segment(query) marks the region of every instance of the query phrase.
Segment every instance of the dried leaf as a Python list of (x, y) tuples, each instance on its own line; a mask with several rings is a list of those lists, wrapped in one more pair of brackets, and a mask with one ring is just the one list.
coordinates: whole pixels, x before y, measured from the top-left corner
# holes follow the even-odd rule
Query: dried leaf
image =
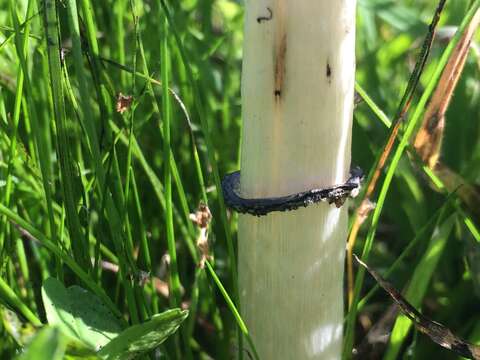
[(200, 231), (196, 243), (198, 249), (199, 249), (201, 256), (198, 266), (203, 269), (207, 260), (211, 259), (211, 256), (209, 255), (208, 234), (208, 230), (212, 217), (212, 215), (207, 205), (202, 203), (201, 202), (197, 210), (194, 214), (190, 214), (190, 220), (195, 223), (198, 227)]
[(415, 309), (392, 285), (384, 279), (375, 271), (362, 261), (354, 254), (356, 261), (366, 269), (377, 282), (392, 298), (402, 311), (413, 323), (418, 330), (431, 338), (434, 342), (443, 347), (452, 351), (461, 356), (471, 359), (480, 360), (480, 347), (470, 343), (454, 335), (447, 327), (428, 318)]
[(121, 114), (122, 114), (127, 110), (129, 109), (131, 105), (133, 100), (133, 96), (129, 95), (125, 95), (121, 93), (119, 93), (117, 97), (116, 106), (116, 111)]
[(414, 142), (414, 146), (417, 152), (422, 159), (431, 169), (435, 169), (440, 156), (443, 134), (445, 126), (445, 114), (451, 101), (454, 90), (463, 71), (472, 40), (476, 30), (480, 22), (480, 11), (478, 11), (472, 20), (453, 52), (443, 72), (436, 89), (425, 112), (424, 119), (421, 127), (418, 132)]

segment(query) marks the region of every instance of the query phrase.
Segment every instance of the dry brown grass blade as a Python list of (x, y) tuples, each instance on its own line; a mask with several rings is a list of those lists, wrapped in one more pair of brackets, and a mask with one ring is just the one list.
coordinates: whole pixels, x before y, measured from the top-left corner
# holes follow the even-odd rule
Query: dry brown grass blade
[(355, 255), (356, 261), (368, 271), (377, 282), (391, 297), (399, 307), (404, 314), (410, 319), (418, 330), (430, 337), (432, 341), (443, 347), (452, 351), (461, 356), (471, 359), (480, 360), (480, 347), (470, 343), (460, 338), (454, 334), (445, 326), (430, 319), (423, 315), (417, 310), (395, 289), (393, 285), (388, 282)]
[(435, 169), (440, 155), (443, 135), (445, 124), (445, 114), (450, 103), (455, 88), (462, 73), (469, 51), (474, 34), (480, 22), (480, 11), (478, 11), (452, 54), (439, 81), (438, 85), (425, 112), (423, 123), (416, 136), (414, 143), (414, 147), (421, 158), (431, 169)]
[(452, 192), (456, 190), (459, 197), (473, 215), (480, 219), (480, 210), (478, 206), (480, 203), (480, 192), (459, 175), (439, 161), (441, 150), (443, 134), (445, 126), (445, 115), (453, 95), (454, 90), (463, 71), (464, 67), (471, 45), (472, 39), (480, 23), (480, 11), (478, 11), (458, 44), (445, 68), (440, 80), (437, 88), (426, 110), (422, 124), (416, 136), (414, 143), (414, 147), (421, 158), (424, 162), (444, 184), (447, 191)]

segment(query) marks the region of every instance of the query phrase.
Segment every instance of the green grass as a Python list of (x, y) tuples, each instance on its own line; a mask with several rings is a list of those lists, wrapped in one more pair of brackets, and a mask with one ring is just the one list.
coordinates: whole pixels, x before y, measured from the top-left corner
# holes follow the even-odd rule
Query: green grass
[[(252, 341), (239, 314), (236, 260), (236, 218), (227, 213), (219, 186), (222, 174), (238, 168), (241, 122), (240, 93), (243, 5), (234, 0), (187, 0), (177, 1), (7, 0), (0, 3), (0, 306), (14, 310), (23, 320), (34, 325), (46, 322), (40, 291), (43, 281), (52, 275), (68, 286), (78, 284), (100, 297), (108, 308), (133, 326), (171, 307), (188, 306), (190, 314), (178, 331), (159, 348), (167, 358), (180, 359), (248, 357), (242, 348)], [(378, 206), (362, 228), (354, 250), (399, 288), (425, 314), (443, 323), (463, 337), (478, 341), (480, 283), (478, 218), (467, 212), (456, 195), (432, 191), (421, 166), (408, 154), (409, 144), (450, 50), (445, 43), (435, 41), (408, 116), (373, 200)], [(357, 23), (357, 90), (366, 101), (356, 108), (353, 131), (352, 162), (369, 172), (383, 147), (392, 121), (437, 2), (430, 0), (359, 0)], [(441, 160), (471, 183), (479, 183), (480, 153), (480, 58), (472, 51), (449, 109)], [(392, 302), (382, 291), (370, 291), (377, 284), (361, 270), (357, 279), (356, 316), (346, 314), (347, 351), (362, 342), (370, 326), (379, 320)], [(381, 348), (379, 356), (420, 358), (456, 358), (418, 334), (399, 316), (394, 327), (394, 340)], [(214, 259), (204, 270), (196, 268), (200, 255), (195, 244), (199, 231), (189, 218), (201, 201), (208, 205), (214, 217), (209, 231), (210, 251)], [(440, 29), (465, 23), (469, 7), (479, 1), (448, 1), (440, 22)], [(7, 316), (0, 321), (0, 358), (11, 358), (21, 347), (10, 334)], [(147, 273), (171, 284), (169, 298), (157, 294), (153, 283), (139, 280)], [(118, 93), (134, 97), (130, 106), (123, 114), (115, 111)], [(118, 265), (117, 273), (101, 267), (99, 259)]]

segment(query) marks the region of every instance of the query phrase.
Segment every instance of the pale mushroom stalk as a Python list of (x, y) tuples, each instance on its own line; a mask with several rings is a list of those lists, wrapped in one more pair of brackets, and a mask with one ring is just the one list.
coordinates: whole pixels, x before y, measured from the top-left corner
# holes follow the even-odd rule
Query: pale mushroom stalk
[[(241, 173), (241, 194), (247, 198), (279, 196), (344, 183), (348, 177), (350, 165), (351, 131), (354, 91), (355, 57), (355, 0), (246, 0), (246, 6), (242, 89), (243, 121)], [(344, 311), (343, 284), (345, 246), (347, 234), (347, 203), (339, 208), (333, 204), (321, 203), (289, 212), (276, 212), (260, 217), (249, 215), (239, 215), (239, 283), (241, 310), (261, 359), (340, 359)]]

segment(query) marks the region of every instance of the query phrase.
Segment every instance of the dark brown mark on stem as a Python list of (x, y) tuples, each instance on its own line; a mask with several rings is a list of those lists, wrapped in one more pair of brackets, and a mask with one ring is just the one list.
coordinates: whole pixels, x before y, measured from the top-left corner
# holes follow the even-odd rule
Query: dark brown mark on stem
[(280, 42), (277, 46), (275, 64), (275, 89), (274, 94), (277, 99), (281, 97), (283, 88), (286, 69), (285, 70), (286, 64), (286, 59), (287, 43), (286, 34), (283, 34)]
[(326, 75), (328, 79), (328, 82), (331, 83), (332, 71), (330, 64), (327, 61), (326, 70)]
[(268, 16), (261, 16), (257, 17), (257, 21), (259, 24), (264, 21), (269, 21), (273, 19), (273, 12), (271, 8), (269, 7), (266, 8), (269, 14)]
[(432, 135), (437, 129), (440, 122), (441, 118), (438, 113), (433, 114), (431, 118), (429, 120), (428, 118), (427, 127), (426, 126), (428, 133)]

